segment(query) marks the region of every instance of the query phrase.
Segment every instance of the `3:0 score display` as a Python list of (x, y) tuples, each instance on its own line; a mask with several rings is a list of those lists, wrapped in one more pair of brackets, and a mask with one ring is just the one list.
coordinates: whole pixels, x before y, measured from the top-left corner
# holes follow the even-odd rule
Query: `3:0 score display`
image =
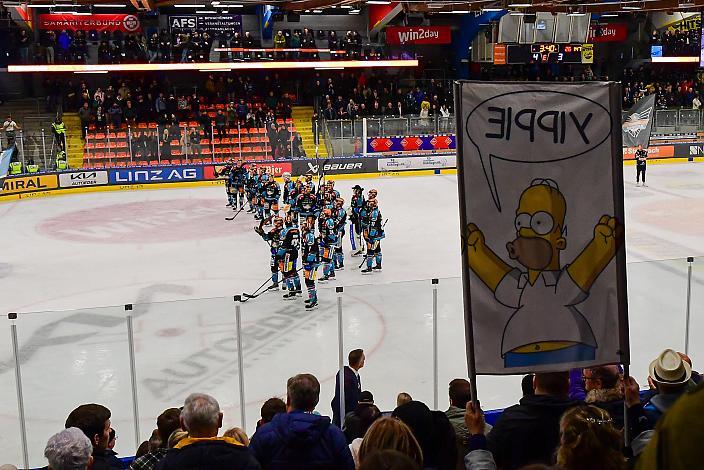
[(533, 44), (529, 45), (530, 49), (531, 59), (536, 62), (547, 63), (580, 63), (582, 60), (582, 45), (576, 44), (561, 44), (546, 43), (542, 44)]
[(505, 63), (510, 64), (545, 63), (582, 63), (583, 59), (582, 54), (584, 47), (582, 44), (535, 43), (537, 44), (505, 44)]

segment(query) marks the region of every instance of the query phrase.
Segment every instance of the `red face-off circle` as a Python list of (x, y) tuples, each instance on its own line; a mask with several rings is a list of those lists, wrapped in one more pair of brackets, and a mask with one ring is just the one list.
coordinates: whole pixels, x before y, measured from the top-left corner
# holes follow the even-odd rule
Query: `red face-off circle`
[(104, 243), (111, 244), (176, 242), (190, 240), (198, 240), (223, 237), (245, 230), (244, 226), (224, 221), (224, 216), (229, 216), (233, 211), (225, 211), (221, 200), (215, 199), (175, 199), (169, 200), (145, 201), (110, 205), (70, 212), (53, 217), (38, 225), (37, 230), (40, 234), (57, 239), (86, 243)]

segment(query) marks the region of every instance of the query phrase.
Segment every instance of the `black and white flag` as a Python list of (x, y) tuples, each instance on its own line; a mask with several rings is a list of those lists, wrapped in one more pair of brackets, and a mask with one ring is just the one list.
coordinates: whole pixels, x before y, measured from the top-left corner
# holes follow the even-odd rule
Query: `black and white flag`
[(642, 99), (635, 104), (627, 114), (622, 123), (623, 147), (635, 147), (640, 145), (645, 148), (648, 146), (649, 141), (654, 118), (655, 106), (655, 95), (653, 94)]

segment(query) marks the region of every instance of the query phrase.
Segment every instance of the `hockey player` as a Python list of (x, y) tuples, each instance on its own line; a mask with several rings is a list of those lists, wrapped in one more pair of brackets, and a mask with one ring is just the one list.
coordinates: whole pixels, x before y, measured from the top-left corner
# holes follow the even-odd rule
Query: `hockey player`
[(265, 218), (269, 218), (271, 214), (278, 215), (279, 209), (280, 188), (277, 182), (269, 174), (266, 183), (262, 187), (262, 204)]
[(287, 300), (295, 299), (296, 295), (302, 294), (300, 278), (298, 274), (297, 265), (300, 243), (300, 229), (294, 224), (290, 212), (285, 217), (285, 226), (280, 234), (281, 243), (278, 254), (280, 269), (283, 274), (283, 281), (289, 292), (282, 297)]
[(335, 200), (335, 204), (332, 213), (333, 219), (334, 219), (337, 232), (337, 239), (334, 252), (334, 264), (336, 270), (344, 270), (344, 256), (342, 244), (345, 234), (345, 229), (347, 217), (347, 214), (344, 208), (344, 199), (338, 196)]
[(295, 207), (301, 218), (305, 220), (309, 217), (313, 217), (317, 218), (319, 210), (316, 196), (311, 191), (308, 185), (304, 184), (302, 187), (302, 193), (297, 198), (295, 205)]
[(298, 213), (292, 209), (294, 209), (297, 193), (297, 183), (291, 179), (291, 174), (286, 171), (283, 175), (284, 180), (283, 185), (283, 194), (282, 201), (284, 205), (284, 211), (288, 211), (291, 215), (293, 223), (298, 226)]
[(225, 182), (226, 192), (228, 199), (228, 203), (225, 207), (229, 207), (233, 206), (232, 181), (232, 171), (234, 162), (230, 158), (226, 163), (222, 169), (218, 172), (216, 167), (214, 171), (216, 178), (221, 176), (225, 176)]
[(331, 209), (325, 208), (322, 212), (319, 220), (320, 242), (321, 255), (323, 268), (323, 277), (320, 278), (320, 282), (324, 282), (335, 279), (335, 264), (333, 260), (336, 245), (338, 238), (338, 233)]
[(360, 213), (366, 205), (366, 201), (363, 194), (363, 188), (356, 184), (353, 188), (353, 195), (351, 199), (349, 215), (350, 221), (350, 238), (352, 250), (352, 256), (359, 256), (363, 253), (364, 247), (362, 243), (362, 238), (361, 217)]
[(245, 196), (245, 192), (244, 190), (248, 175), (247, 169), (244, 165), (242, 160), (240, 159), (231, 170), (230, 175), (232, 198), (232, 202), (233, 210), (235, 210), (239, 207), (239, 211), (244, 210)]
[(255, 201), (256, 203), (255, 208), (256, 214), (254, 218), (257, 220), (265, 220), (264, 215), (264, 192), (263, 188), (269, 180), (269, 174), (267, 169), (263, 167), (258, 167), (258, 173), (259, 175), (256, 183), (255, 190)]
[(310, 190), (311, 194), (315, 194), (316, 192), (315, 184), (313, 181), (313, 174), (309, 173), (306, 176), (305, 182), (305, 186), (307, 186)]
[[(366, 263), (366, 269), (361, 270), (363, 274), (368, 274), (374, 271), (381, 271), (382, 265), (381, 240), (386, 237), (383, 230), (382, 215), (378, 207), (376, 199), (370, 199), (368, 202), (368, 211), (367, 220), (365, 226), (364, 237), (367, 244)], [(372, 267), (374, 260), (376, 264)]]
[(302, 246), (302, 259), (303, 263), (305, 284), (308, 292), (308, 300), (305, 301), (306, 309), (311, 309), (317, 306), (318, 302), (315, 282), (317, 275), (317, 270), (320, 263), (320, 250), (318, 238), (315, 235), (315, 221), (312, 216), (307, 219), (303, 219), (301, 240)]
[(271, 257), (270, 262), (272, 284), (267, 288), (270, 290), (278, 290), (278, 286), (279, 282), (278, 277), (278, 273), (280, 268), (279, 257), (279, 249), (281, 245), (281, 233), (283, 229), (283, 219), (278, 216), (274, 218), (274, 226), (267, 232), (264, 231), (262, 227), (266, 220), (262, 220), (259, 226), (255, 228), (255, 232), (259, 234), (270, 246)]
[(249, 210), (247, 210), (247, 213), (255, 213), (256, 207), (256, 188), (258, 180), (258, 173), (255, 167), (250, 167), (248, 171), (245, 187), (246, 194), (249, 205)]

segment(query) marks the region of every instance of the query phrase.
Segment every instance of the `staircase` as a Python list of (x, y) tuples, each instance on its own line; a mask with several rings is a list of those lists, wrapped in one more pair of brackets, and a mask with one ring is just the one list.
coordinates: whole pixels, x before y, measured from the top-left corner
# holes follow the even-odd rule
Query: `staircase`
[(66, 139), (68, 163), (70, 169), (80, 169), (83, 165), (84, 143), (82, 139), (81, 126), (81, 122), (77, 113), (71, 112), (63, 115), (63, 121), (66, 127), (67, 131)]
[[(312, 123), (311, 119), (313, 115), (313, 106), (296, 106), (292, 108), (292, 117), (296, 130), (300, 133), (307, 158), (315, 158), (315, 143)], [(327, 158), (328, 155), (323, 133), (321, 130), (319, 139), (318, 158)]]

